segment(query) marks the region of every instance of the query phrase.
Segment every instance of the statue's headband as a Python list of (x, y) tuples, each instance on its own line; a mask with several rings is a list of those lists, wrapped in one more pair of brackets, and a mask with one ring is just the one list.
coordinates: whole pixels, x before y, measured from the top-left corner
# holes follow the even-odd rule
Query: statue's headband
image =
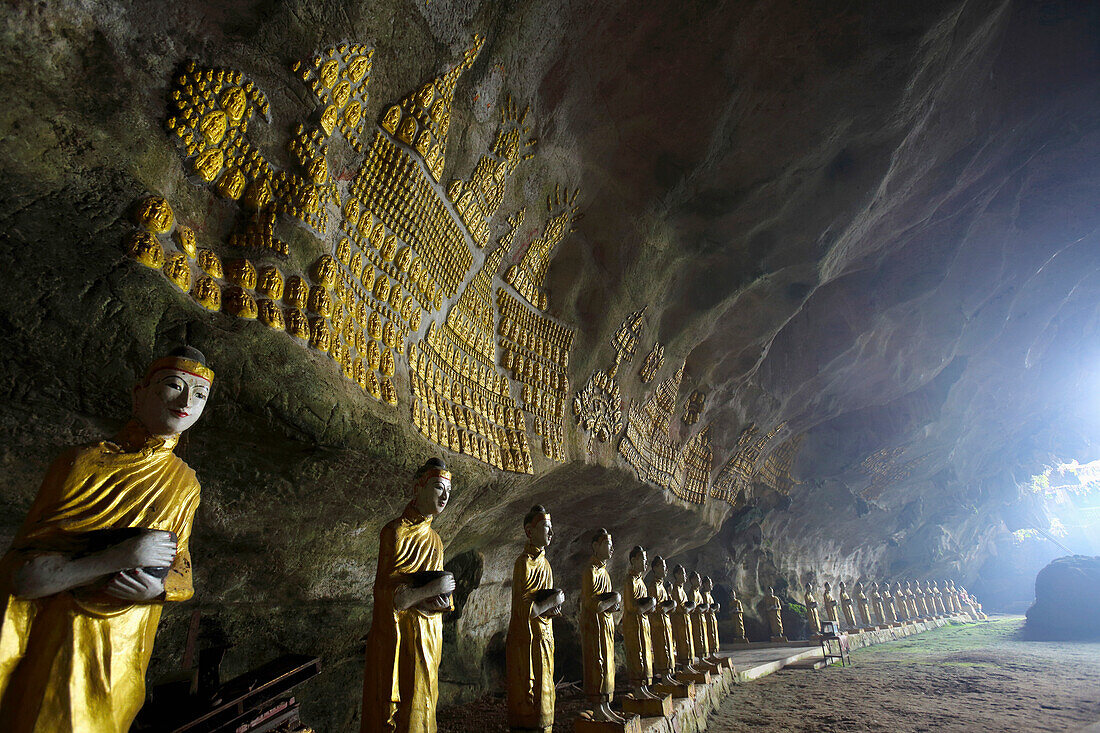
[(194, 360), (176, 356), (170, 356), (158, 359), (151, 364), (146, 373), (145, 380), (146, 385), (150, 382), (155, 372), (166, 369), (171, 369), (184, 372), (207, 380), (212, 383), (214, 378), (214, 372), (208, 367)]
[(429, 480), (433, 478), (441, 478), (449, 481), (453, 478), (451, 472), (445, 469), (430, 469), (421, 475), (417, 485), (424, 485)]

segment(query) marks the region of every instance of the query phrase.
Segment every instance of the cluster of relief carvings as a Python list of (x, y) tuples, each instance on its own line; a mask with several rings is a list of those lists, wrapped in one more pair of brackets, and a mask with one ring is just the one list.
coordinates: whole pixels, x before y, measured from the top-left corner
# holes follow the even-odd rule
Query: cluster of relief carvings
[[(179, 222), (168, 200), (153, 195), (136, 206), (137, 230), (126, 241), (132, 258), (157, 270), (204, 308), (264, 323), (333, 358), (347, 377), (376, 399), (398, 405), (397, 371), (408, 368), (409, 415), (416, 428), (433, 443), (507, 471), (533, 473), (533, 442), (552, 461), (566, 460), (564, 420), (567, 403), (588, 440), (611, 443), (641, 479), (697, 504), (711, 496), (731, 500), (753, 479), (787, 492), (797, 439), (763, 450), (758, 440), (739, 448), (711, 484), (714, 455), (709, 424), (692, 431), (707, 409), (702, 388), (682, 396), (683, 364), (630, 406), (624, 404), (621, 366), (635, 361), (646, 322), (646, 308), (628, 315), (611, 340), (614, 355), (608, 367), (595, 371), (577, 392), (570, 391), (568, 371), (575, 329), (549, 315), (549, 295), (544, 285), (550, 262), (578, 217), (578, 192), (557, 187), (546, 199), (546, 216), (539, 228), (523, 230), (528, 211), (501, 212), (508, 184), (518, 167), (536, 154), (527, 111), (507, 97), (493, 142), (465, 177), (443, 182), (452, 103), (459, 78), (475, 61), (483, 41), (478, 37), (459, 62), (385, 109), (377, 126), (365, 117), (374, 52), (363, 45), (341, 44), (291, 67), (316, 100), (316, 114), (295, 128), (287, 146), (292, 162), (285, 170), (270, 163), (249, 136), (249, 126), (271, 120), (267, 97), (243, 72), (188, 64), (173, 78), (167, 126), (194, 181), (238, 205), (237, 221), (224, 246), (229, 258), (197, 243), (203, 222)], [(294, 272), (288, 244), (277, 236), (278, 221), (297, 222), (329, 249), (303, 272)], [(338, 134), (362, 157), (350, 184), (340, 184), (328, 169), (328, 146)], [(640, 385), (656, 381), (665, 367), (665, 345), (655, 342), (635, 370)], [(507, 220), (508, 230), (494, 242), (489, 228), (500, 216)], [(677, 439), (672, 427), (678, 413), (685, 437)]]
[[(368, 124), (365, 113), (374, 52), (361, 45), (341, 44), (291, 68), (316, 98), (317, 108), (310, 121), (297, 126), (287, 146), (294, 164), (284, 171), (269, 163), (248, 135), (249, 125), (271, 120), (267, 98), (242, 72), (188, 64), (173, 80), (167, 125), (195, 182), (239, 204), (239, 221), (224, 245), (239, 256), (225, 261), (210, 248), (198, 248), (194, 227), (177, 222), (168, 201), (155, 195), (138, 205), (135, 217), (139, 229), (126, 240), (132, 258), (158, 270), (205, 308), (260, 322), (298, 338), (337, 361), (346, 376), (373, 397), (394, 406), (399, 402), (394, 376), (407, 358), (412, 423), (432, 442), (508, 471), (533, 472), (527, 415), (546, 458), (565, 460), (563, 421), (569, 388), (567, 371), (574, 330), (551, 317), (544, 281), (550, 261), (577, 217), (577, 193), (558, 188), (547, 199), (548, 217), (517, 263), (498, 276), (503, 259), (518, 242), (525, 209), (507, 216), (511, 231), (490, 248), (490, 224), (503, 204), (507, 183), (518, 166), (535, 154), (526, 111), (507, 98), (494, 143), (465, 178), (442, 183), (455, 84), (479, 54), (483, 40), (477, 38), (460, 62), (386, 109), (377, 127)], [(305, 273), (289, 272), (289, 247), (275, 232), (279, 219), (297, 222), (330, 247)], [(346, 192), (328, 171), (328, 143), (339, 133), (363, 159)]]

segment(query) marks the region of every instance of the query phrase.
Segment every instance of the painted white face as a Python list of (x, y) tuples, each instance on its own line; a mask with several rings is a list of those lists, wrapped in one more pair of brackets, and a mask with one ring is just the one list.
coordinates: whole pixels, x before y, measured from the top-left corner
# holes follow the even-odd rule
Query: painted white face
[(160, 369), (153, 374), (149, 384), (136, 386), (133, 393), (134, 415), (153, 436), (166, 437), (181, 434), (197, 422), (206, 405), (211, 385), (210, 381), (200, 376), (176, 369)]
[(549, 545), (553, 538), (554, 534), (551, 519), (543, 517), (534, 519), (526, 528), (527, 535), (532, 545), (536, 547), (545, 547)]
[(451, 490), (451, 483), (450, 479), (436, 476), (428, 479), (418, 488), (416, 503), (418, 511), (425, 516), (435, 516), (441, 514), (448, 503)]
[(613, 554), (613, 543), (611, 535), (609, 534), (593, 543), (593, 549), (594, 555), (598, 560), (605, 561), (610, 559)]

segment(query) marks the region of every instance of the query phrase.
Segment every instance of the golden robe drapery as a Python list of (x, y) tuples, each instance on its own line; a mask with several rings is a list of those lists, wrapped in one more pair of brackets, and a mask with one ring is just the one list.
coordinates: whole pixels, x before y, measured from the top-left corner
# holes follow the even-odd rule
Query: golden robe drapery
[(649, 597), (642, 575), (628, 575), (623, 594), (623, 625), (624, 647), (628, 677), (632, 685), (646, 685), (651, 682), (653, 674), (653, 649), (650, 622), (647, 614), (641, 612), (638, 604), (641, 599)]
[(3, 600), (3, 620), (0, 629), (0, 730), (4, 733), (125, 733), (145, 700), (145, 677), (162, 608), (162, 601), (134, 604), (112, 598), (103, 591), (109, 576), (96, 584), (36, 599), (24, 599), (12, 595), (13, 573), (28, 560), (40, 554), (79, 552), (86, 544), (86, 533), (127, 528), (169, 530), (177, 535), (178, 552), (165, 580), (165, 601), (187, 600), (193, 593), (188, 545), (200, 488), (194, 472), (172, 452), (177, 440), (150, 438), (140, 424), (132, 421), (111, 441), (70, 449), (54, 461), (22, 526), (0, 564), (0, 596)]
[(513, 571), (511, 616), (506, 643), (508, 725), (513, 728), (546, 729), (553, 725), (555, 700), (554, 659), (554, 638), (551, 618), (531, 617), (531, 611), (537, 592), (553, 589), (553, 572), (543, 550), (529, 544), (515, 562)]
[(612, 592), (612, 586), (605, 562), (592, 557), (584, 570), (580, 610), (581, 632), (584, 674), (584, 692), (590, 699), (612, 700), (615, 683), (615, 663), (613, 637), (613, 616), (611, 611), (600, 611), (598, 597), (602, 594)]
[[(654, 667), (657, 674), (662, 675), (675, 668), (676, 652), (672, 618), (671, 614), (657, 614), (660, 620), (658, 624), (651, 624), (652, 634)], [(653, 579), (650, 585), (650, 596), (654, 598), (659, 606), (670, 598), (664, 582)]]
[(742, 602), (738, 599), (734, 599), (731, 603), (731, 611), (733, 619), (735, 639), (745, 639), (746, 635), (744, 623), (744, 615)]
[(431, 527), (431, 518), (421, 515), (410, 502), (401, 516), (381, 529), (371, 629), (368, 635), (361, 730), (365, 733), (434, 733), (436, 729), (436, 707), (438, 696), (438, 672), (442, 648), (442, 614), (426, 612), (414, 607), (401, 611), (395, 610), (394, 597), (399, 587), (406, 583), (408, 573), (443, 570), (443, 549), (440, 537)]

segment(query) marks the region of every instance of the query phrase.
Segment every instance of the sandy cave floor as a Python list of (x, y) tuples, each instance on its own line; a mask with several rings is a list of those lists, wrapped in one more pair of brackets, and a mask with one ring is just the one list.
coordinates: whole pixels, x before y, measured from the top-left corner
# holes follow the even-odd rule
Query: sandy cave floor
[[(1100, 721), (1100, 643), (1027, 642), (1020, 639), (1022, 617), (999, 617), (989, 623), (944, 627), (907, 639), (854, 651), (850, 667), (833, 666), (819, 671), (786, 670), (737, 686), (710, 720), (709, 733), (749, 730), (800, 731), (982, 731), (1067, 731)], [(503, 697), (491, 696), (466, 704), (439, 711), (439, 733), (507, 731)], [(583, 705), (578, 694), (568, 689), (559, 691), (555, 733), (572, 732), (573, 720)]]

